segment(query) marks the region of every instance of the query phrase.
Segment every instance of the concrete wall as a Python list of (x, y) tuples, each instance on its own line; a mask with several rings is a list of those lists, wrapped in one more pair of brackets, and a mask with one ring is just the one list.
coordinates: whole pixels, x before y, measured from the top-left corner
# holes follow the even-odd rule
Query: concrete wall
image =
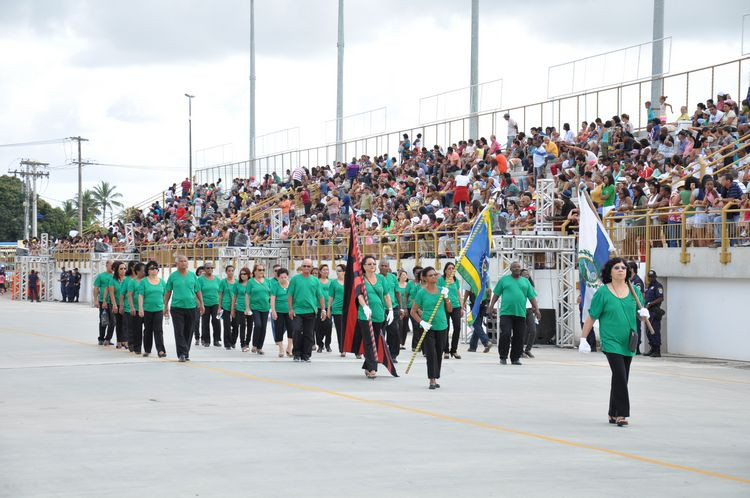
[(665, 305), (666, 315), (662, 325), (663, 344), (670, 353), (735, 360), (750, 361), (750, 339), (747, 332), (750, 327), (744, 319), (744, 313), (750, 293), (750, 247), (731, 248), (732, 261), (725, 265), (719, 262), (719, 249), (705, 248), (688, 248), (692, 260), (686, 264), (679, 263), (680, 248), (658, 248), (652, 250), (652, 267), (657, 273), (665, 288)]

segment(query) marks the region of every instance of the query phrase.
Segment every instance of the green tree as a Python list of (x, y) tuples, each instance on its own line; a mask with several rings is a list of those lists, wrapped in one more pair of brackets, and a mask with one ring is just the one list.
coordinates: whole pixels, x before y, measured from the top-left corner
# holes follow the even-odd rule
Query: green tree
[(39, 199), (37, 208), (40, 218), (38, 221), (38, 233), (48, 233), (51, 237), (55, 237), (59, 238), (68, 236), (69, 232), (77, 226), (77, 218), (69, 218), (63, 209), (57, 207), (53, 207), (44, 200)]
[(4, 175), (0, 177), (0, 240), (5, 241), (15, 241), (21, 239), (23, 234), (23, 189), (21, 180), (15, 177)]
[(111, 186), (108, 182), (102, 181), (91, 190), (97, 207), (101, 211), (102, 219), (102, 226), (106, 226), (106, 215), (107, 209), (113, 210), (122, 207), (123, 205), (118, 199), (122, 198), (122, 194), (115, 191), (117, 187)]
[[(87, 190), (82, 193), (83, 221), (84, 228), (94, 222), (96, 217), (100, 214), (93, 192), (91, 190)], [(77, 221), (78, 208), (79, 204), (77, 194), (71, 201), (75, 210), (75, 216)]]

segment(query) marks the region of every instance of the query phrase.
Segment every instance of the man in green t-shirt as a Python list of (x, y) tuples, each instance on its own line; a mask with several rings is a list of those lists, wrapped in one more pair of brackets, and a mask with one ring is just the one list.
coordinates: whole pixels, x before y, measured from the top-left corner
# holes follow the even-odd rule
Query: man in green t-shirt
[(115, 321), (109, 306), (110, 301), (109, 296), (109, 287), (112, 281), (112, 260), (106, 260), (106, 271), (99, 273), (95, 279), (92, 286), (93, 292), (92, 298), (93, 306), (99, 309), (99, 328), (98, 345), (104, 345), (107, 334), (107, 328), (114, 330), (115, 325)]
[(398, 331), (401, 318), (395, 293), (395, 289), (398, 284), (396, 276), (391, 270), (390, 263), (384, 259), (379, 262), (380, 273), (384, 278), (388, 286), (384, 289), (386, 294), (390, 296), (391, 302), (394, 306), (394, 314), (398, 317), (385, 327), (386, 335), (386, 340), (392, 359), (396, 359), (400, 351), (400, 339)]
[(311, 275), (312, 263), (311, 259), (305, 259), (301, 267), (301, 273), (293, 276), (287, 289), (289, 316), (293, 320), (294, 328), (293, 351), (294, 361), (310, 362), (314, 340), (314, 330), (316, 317), (318, 309), (322, 310), (320, 316), (323, 321), (326, 317), (326, 311), (323, 293), (320, 282), (317, 278)]
[(503, 365), (507, 364), (508, 353), (510, 348), (510, 357), (512, 365), (521, 365), (520, 358), (523, 352), (525, 332), (526, 308), (526, 300), (530, 302), (535, 316), (538, 321), (541, 317), (536, 300), (536, 293), (529, 280), (521, 276), (522, 269), (519, 262), (512, 262), (510, 268), (511, 274), (503, 276), (496, 284), (490, 304), (491, 314), (496, 315), (495, 305), (498, 299), (501, 299), (500, 314), (500, 334), (498, 345), (500, 361)]
[[(188, 271), (188, 258), (180, 254), (176, 258), (177, 271), (170, 274), (166, 285), (164, 316), (169, 317), (171, 315), (174, 330), (176, 349), (179, 362), (190, 361), (189, 355), (193, 334), (193, 326), (198, 317), (196, 307), (200, 315), (204, 313), (203, 297), (198, 284), (198, 279), (194, 272)], [(170, 310), (170, 298), (172, 306)]]

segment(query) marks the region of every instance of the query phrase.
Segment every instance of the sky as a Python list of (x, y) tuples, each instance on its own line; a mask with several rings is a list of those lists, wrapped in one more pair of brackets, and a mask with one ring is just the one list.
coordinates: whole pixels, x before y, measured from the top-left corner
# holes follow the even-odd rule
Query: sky
[[(84, 136), (83, 159), (103, 164), (83, 167), (83, 187), (90, 188), (104, 179), (116, 185), (126, 204), (138, 203), (187, 177), (189, 153), (186, 91), (193, 95), (193, 169), (247, 159), (249, 118), (249, 0), (129, 0), (1, 0), (0, 5), (0, 162), (3, 174), (26, 158), (50, 163), (50, 179), (41, 180), (40, 195), (56, 206), (77, 192), (76, 145), (69, 141), (48, 145), (3, 147), (7, 144)], [(346, 0), (345, 9), (344, 115), (386, 107), (374, 115), (372, 130), (350, 121), (349, 133), (392, 131), (419, 124), (420, 98), (469, 85), (470, 0)], [(502, 107), (545, 100), (549, 66), (648, 41), (651, 37), (653, 2), (646, 0), (604, 3), (587, 0), (517, 2), (510, 0), (479, 0), (479, 82), (502, 79)], [(336, 103), (337, 0), (256, 0), (256, 135), (292, 128), (290, 133), (268, 137), (265, 149), (330, 144)], [(673, 73), (740, 58), (744, 14), (750, 14), (750, 4), (741, 0), (718, 0), (708, 5), (700, 0), (665, 0), (665, 36), (672, 36), (669, 72)], [(627, 78), (638, 72), (627, 63), (613, 70), (611, 60), (601, 72)], [(746, 18), (745, 51), (750, 53), (750, 20)], [(487, 105), (501, 100), (493, 91)]]

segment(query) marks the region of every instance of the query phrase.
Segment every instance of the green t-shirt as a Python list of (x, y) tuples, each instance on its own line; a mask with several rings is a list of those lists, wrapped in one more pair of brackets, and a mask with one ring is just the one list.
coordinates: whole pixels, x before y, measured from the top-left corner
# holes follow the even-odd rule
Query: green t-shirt
[(221, 306), (223, 310), (230, 311), (232, 303), (232, 298), (234, 294), (234, 286), (236, 285), (236, 281), (232, 283), (228, 282), (227, 279), (222, 279), (219, 285), (219, 292), (222, 298), (221, 301)]
[[(440, 292), (439, 291), (433, 294), (423, 288), (418, 291), (415, 297), (415, 303), (419, 306), (422, 311), (422, 320), (428, 321), (433, 310), (434, 310), (440, 296)], [(448, 329), (448, 322), (444, 304), (441, 303), (440, 307), (437, 311), (431, 323), (432, 325), (431, 330), (438, 330), (440, 331)]]
[(248, 283), (246, 292), (250, 295), (250, 309), (254, 311), (268, 312), (270, 309), (270, 304), (271, 284), (267, 278), (261, 284), (253, 278), (251, 278)]
[[(688, 190), (683, 189), (683, 190), (679, 192), (680, 197), (682, 206), (686, 206), (689, 205), (692, 196), (692, 192)], [(695, 212), (690, 210), (685, 210), (685, 216), (689, 218), (690, 217), (694, 216)]]
[(215, 276), (211, 279), (206, 278), (204, 274), (198, 278), (198, 285), (202, 295), (204, 306), (213, 306), (218, 304), (218, 299), (220, 280)]
[(128, 294), (132, 296), (133, 307), (136, 311), (138, 308), (138, 298), (140, 282), (134, 278), (129, 278), (128, 282), (127, 289), (124, 290), (125, 294), (124, 303), (125, 312), (129, 313), (131, 310), (130, 303), (128, 298)]
[(407, 296), (408, 295), (407, 307), (411, 310), (415, 297), (418, 292), (422, 288), (420, 284), (414, 281), (410, 280), (407, 284), (406, 291)]
[(394, 306), (407, 307), (406, 298), (406, 293), (408, 286), (408, 281), (406, 286), (400, 287), (398, 281), (394, 289), (396, 294), (400, 295), (400, 303), (404, 303), (400, 305), (398, 299), (394, 302)]
[(493, 291), (494, 295), (500, 296), (501, 300), (500, 315), (507, 315), (521, 317), (526, 317), (526, 301), (535, 298), (537, 294), (528, 279), (523, 277), (513, 278), (512, 275), (506, 275), (498, 281)]
[[(113, 277), (110, 285), (113, 287), (115, 298), (115, 304), (120, 307), (120, 299), (126, 292), (127, 287), (129, 279), (129, 277), (124, 277), (122, 281), (119, 281)], [(122, 303), (124, 304), (125, 299)]]
[(392, 305), (394, 307), (398, 306), (398, 302), (396, 300), (395, 292), (395, 288), (398, 284), (396, 275), (389, 271), (386, 275), (383, 275), (385, 280), (387, 284), (387, 288), (386, 293), (390, 296)]
[(149, 282), (148, 278), (143, 278), (140, 282), (138, 288), (138, 295), (143, 295), (143, 307), (144, 311), (153, 312), (163, 311), (164, 307), (164, 297), (166, 290), (166, 283), (160, 278), (158, 283), (154, 285)]
[(245, 300), (245, 296), (247, 293), (247, 283), (242, 284), (238, 280), (234, 286), (233, 290), (235, 298), (235, 308), (237, 311), (244, 312), (246, 309)]
[(439, 288), (443, 287), (447, 287), (449, 289), (449, 293), (448, 297), (453, 307), (456, 308), (460, 306), (459, 294), (460, 288), (460, 284), (454, 275), (453, 283), (449, 285), (446, 282), (445, 278), (441, 276), (438, 280), (437, 284)]
[(288, 304), (288, 294), (289, 284), (287, 284), (287, 288), (283, 288), (277, 281), (275, 284), (272, 284), (272, 295), (275, 296), (275, 303), (274, 308), (277, 313), (289, 313)]
[(99, 299), (100, 304), (103, 300), (104, 292), (111, 284), (113, 277), (111, 273), (105, 271), (97, 275), (93, 285), (99, 289), (98, 299)]
[(319, 279), (321, 287), (321, 290), (323, 294), (324, 303), (327, 308), (328, 299), (329, 301), (330, 291), (331, 279), (330, 279), (325, 283), (324, 283)]
[(615, 200), (615, 185), (606, 185), (608, 186), (603, 186), (601, 190), (601, 194), (605, 194), (609, 196), (606, 200), (602, 198), (602, 206), (607, 207), (614, 206)]
[[(636, 304), (631, 293), (624, 298), (620, 299), (611, 292), (607, 285), (602, 285), (593, 296), (589, 310), (589, 315), (594, 319), (598, 319), (602, 351), (606, 353), (614, 353), (626, 356), (635, 356), (628, 348), (629, 330), (636, 330)], [(640, 291), (634, 286), (635, 291), (642, 303), (643, 301)]]
[[(376, 274), (376, 283), (373, 285), (363, 277), (365, 289), (367, 293), (367, 301), (372, 313), (371, 320), (376, 323), (382, 323), (385, 319), (385, 300), (384, 298), (387, 293), (387, 289), (388, 285), (385, 279), (381, 274)], [(363, 308), (359, 305), (358, 318), (360, 320), (367, 320)]]
[(317, 278), (311, 275), (307, 277), (301, 274), (297, 274), (291, 278), (288, 290), (288, 295), (292, 297), (295, 314), (305, 314), (316, 313), (319, 307), (319, 299), (323, 297), (323, 294), (320, 282)]
[(332, 298), (333, 300), (331, 304), (331, 314), (336, 315), (341, 315), (343, 312), (344, 286), (336, 280), (331, 280), (329, 290), (329, 298)]
[(189, 271), (183, 276), (179, 271), (172, 272), (167, 280), (166, 291), (172, 291), (171, 302), (171, 306), (177, 308), (183, 308), (190, 309), (197, 307), (196, 293), (200, 291), (198, 284), (198, 278), (193, 272)]

